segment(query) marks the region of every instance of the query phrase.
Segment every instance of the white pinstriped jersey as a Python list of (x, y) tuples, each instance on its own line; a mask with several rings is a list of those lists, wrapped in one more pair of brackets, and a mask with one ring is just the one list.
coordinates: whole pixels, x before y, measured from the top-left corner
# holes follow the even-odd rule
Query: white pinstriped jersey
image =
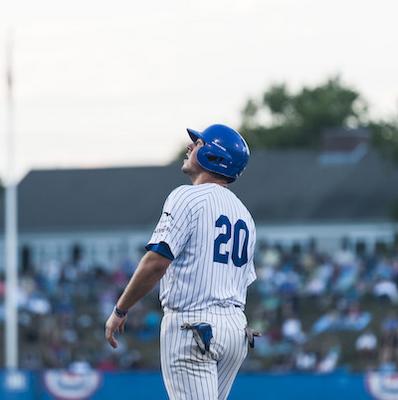
[(160, 283), (160, 300), (163, 308), (179, 311), (194, 311), (203, 310), (214, 305), (235, 305), (245, 308), (247, 288), (256, 278), (253, 261), (256, 234), (254, 221), (248, 210), (232, 191), (213, 182), (199, 185), (183, 185), (171, 192), (164, 205), (162, 215), (148, 244), (167, 243), (173, 255), (174, 259)]

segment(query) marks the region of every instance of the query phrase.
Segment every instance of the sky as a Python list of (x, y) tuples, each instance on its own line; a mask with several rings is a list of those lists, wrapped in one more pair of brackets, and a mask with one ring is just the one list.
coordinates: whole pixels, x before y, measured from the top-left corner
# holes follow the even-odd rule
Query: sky
[(188, 140), (185, 128), (203, 129), (213, 123), (225, 123), (237, 128), (240, 121), (240, 113), (247, 99), (259, 97), (268, 86), (276, 82), (286, 82), (294, 91), (304, 85), (316, 85), (332, 75), (340, 74), (343, 81), (357, 88), (367, 99), (374, 116), (390, 116), (398, 112), (398, 26), (396, 22), (398, 3), (394, 0), (367, 1), (347, 0), (196, 0), (111, 0), (3, 0), (0, 15), (0, 176), (4, 180), (6, 173), (6, 152), (7, 112), (5, 75), (7, 38), (11, 30), (13, 39), (14, 91), (14, 116), (16, 151), (16, 176), (21, 178), (28, 170), (42, 168), (97, 167), (162, 164), (168, 163)]

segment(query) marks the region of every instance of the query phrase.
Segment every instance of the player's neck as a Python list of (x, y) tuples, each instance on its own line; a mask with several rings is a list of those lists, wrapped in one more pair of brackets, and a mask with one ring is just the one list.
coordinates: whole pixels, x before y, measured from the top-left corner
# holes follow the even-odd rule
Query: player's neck
[(213, 175), (206, 172), (202, 172), (194, 176), (190, 176), (193, 185), (198, 185), (208, 183), (213, 183), (218, 184), (225, 187), (228, 187), (228, 183), (224, 180), (221, 178), (219, 179)]

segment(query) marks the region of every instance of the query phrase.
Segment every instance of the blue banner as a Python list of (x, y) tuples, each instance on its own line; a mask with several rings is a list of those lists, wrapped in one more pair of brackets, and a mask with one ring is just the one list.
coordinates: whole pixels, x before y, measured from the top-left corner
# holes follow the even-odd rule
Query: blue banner
[[(82, 400), (86, 399), (99, 400), (125, 399), (134, 400), (157, 400), (168, 399), (166, 394), (160, 373), (156, 372), (112, 372), (103, 373), (94, 370), (79, 373), (62, 370), (51, 370), (39, 373), (21, 371), (7, 372), (0, 372), (0, 398), (6, 400)], [(239, 373), (228, 400), (239, 400), (251, 398), (257, 400), (337, 400), (372, 400), (398, 400), (398, 374), (373, 372), (366, 374), (352, 374), (344, 372), (329, 374), (291, 374)]]

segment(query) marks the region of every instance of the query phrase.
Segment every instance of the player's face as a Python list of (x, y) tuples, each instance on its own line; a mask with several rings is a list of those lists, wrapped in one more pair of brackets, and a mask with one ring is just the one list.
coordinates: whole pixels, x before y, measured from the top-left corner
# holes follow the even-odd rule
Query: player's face
[(182, 171), (187, 174), (190, 175), (194, 175), (200, 172), (202, 169), (198, 162), (197, 163), (197, 158), (196, 154), (200, 147), (204, 146), (203, 140), (199, 139), (195, 142), (193, 142), (188, 145), (185, 159), (183, 161)]

